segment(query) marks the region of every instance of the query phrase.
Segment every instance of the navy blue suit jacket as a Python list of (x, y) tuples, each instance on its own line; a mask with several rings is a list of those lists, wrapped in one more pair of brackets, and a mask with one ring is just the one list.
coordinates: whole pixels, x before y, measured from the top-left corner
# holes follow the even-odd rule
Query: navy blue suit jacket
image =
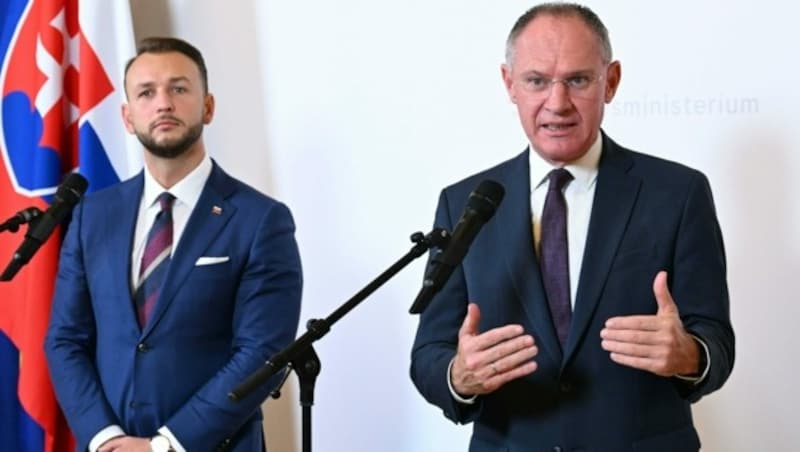
[[(137, 324), (130, 283), (132, 244), (144, 174), (86, 197), (75, 210), (62, 247), (46, 349), (49, 366), (57, 396), (77, 440), (77, 450), (85, 451), (91, 438), (107, 425), (118, 424), (129, 435), (151, 437), (159, 427), (166, 425), (188, 451), (211, 451), (218, 447), (238, 451), (260, 451), (264, 449), (260, 405), (275, 382), (266, 385), (239, 403), (228, 401), (227, 394), (272, 355), (294, 340), (298, 323), (302, 283), (300, 261), (294, 235), (294, 223), (287, 207), (227, 175), (215, 164), (174, 252), (162, 292), (144, 329)], [(228, 257), (228, 261), (209, 265), (195, 265), (200, 257)]]
[[(734, 358), (734, 337), (730, 321), (723, 244), (707, 179), (699, 172), (677, 164), (624, 149), (604, 135), (595, 195), (568, 343), (562, 353), (548, 309), (533, 243), (528, 150), (513, 159), (442, 190), (436, 215), (435, 225), (451, 230), (461, 214), (471, 191), (485, 178), (503, 183), (507, 192), (494, 217), (483, 227), (462, 263), (422, 315), (412, 353), (411, 377), (422, 395), (456, 423), (474, 422), (470, 452), (594, 451), (611, 452), (638, 451), (698, 451), (700, 442), (692, 422), (690, 403), (721, 386), (731, 372)], [(669, 271), (669, 286), (686, 328), (703, 339), (710, 349), (711, 369), (706, 379), (696, 386), (613, 363), (600, 344), (600, 332), (606, 320), (616, 316), (656, 314), (657, 305), (651, 288), (659, 270)], [(537, 369), (532, 375), (510, 382), (493, 393), (479, 397), (473, 406), (455, 402), (447, 388), (447, 368), (456, 350), (458, 330), (465, 316), (468, 301), (477, 302), (481, 311), (480, 331), (519, 322), (538, 344)]]

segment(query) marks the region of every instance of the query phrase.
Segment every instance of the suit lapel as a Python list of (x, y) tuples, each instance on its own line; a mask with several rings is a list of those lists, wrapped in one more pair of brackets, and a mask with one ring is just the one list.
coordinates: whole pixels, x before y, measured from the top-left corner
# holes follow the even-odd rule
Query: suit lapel
[(633, 163), (631, 158), (617, 145), (604, 134), (602, 155), (599, 163), (597, 183), (578, 286), (570, 333), (565, 355), (564, 364), (569, 360), (586, 331), (594, 313), (617, 250), (627, 225), (640, 188), (641, 180), (627, 173)]
[(557, 365), (561, 362), (561, 350), (546, 300), (538, 264), (534, 248), (530, 202), (531, 196), (529, 161), (529, 150), (518, 156), (512, 166), (509, 175), (504, 182), (506, 193), (504, 204), (498, 211), (498, 224), (508, 225), (506, 229), (499, 232), (506, 235), (507, 243), (505, 257), (508, 272), (520, 302), (533, 328), (533, 333), (541, 350), (547, 351)]
[(175, 297), (176, 293), (194, 267), (196, 261), (220, 233), (235, 211), (236, 207), (225, 201), (235, 189), (233, 180), (215, 164), (195, 207), (192, 212), (172, 257), (161, 294), (153, 309), (151, 317), (142, 333), (144, 337), (153, 329)]
[(127, 306), (121, 307), (127, 314), (131, 323), (138, 329), (138, 322), (132, 295), (133, 291), (131, 277), (132, 272), (131, 265), (131, 258), (133, 251), (133, 243), (134, 231), (138, 215), (138, 207), (142, 196), (144, 181), (143, 172), (140, 172), (136, 177), (120, 184), (117, 194), (118, 198), (104, 206), (106, 210), (104, 218), (113, 219), (111, 225), (107, 227), (108, 237), (105, 241), (111, 250), (127, 250), (127, 252), (115, 252), (111, 253), (113, 257), (103, 264), (110, 266), (110, 274), (114, 276), (110, 282), (113, 293), (129, 294)]

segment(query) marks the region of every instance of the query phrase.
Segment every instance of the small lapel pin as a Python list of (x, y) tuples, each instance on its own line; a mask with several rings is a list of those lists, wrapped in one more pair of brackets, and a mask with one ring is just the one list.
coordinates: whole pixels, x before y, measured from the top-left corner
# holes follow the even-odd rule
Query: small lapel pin
[(218, 206), (213, 206), (212, 209), (212, 213), (216, 215), (220, 215), (222, 212), (222, 208)]

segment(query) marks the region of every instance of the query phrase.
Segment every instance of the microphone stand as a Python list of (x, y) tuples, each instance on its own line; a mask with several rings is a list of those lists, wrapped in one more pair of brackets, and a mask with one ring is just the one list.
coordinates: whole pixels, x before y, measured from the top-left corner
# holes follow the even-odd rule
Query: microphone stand
[(229, 400), (239, 401), (284, 368), (288, 367), (276, 390), (271, 393), (272, 398), (280, 398), (280, 389), (288, 377), (289, 373), (293, 370), (297, 373), (300, 385), (300, 402), (302, 407), (303, 443), (303, 452), (311, 452), (311, 406), (313, 405), (315, 381), (321, 370), (321, 363), (312, 346), (313, 342), (319, 340), (329, 332), (332, 325), (354, 308), (412, 261), (421, 256), (432, 247), (445, 248), (450, 238), (449, 232), (441, 228), (436, 228), (426, 235), (416, 231), (411, 237), (411, 241), (415, 244), (412, 249), (325, 319), (312, 319), (307, 322), (307, 331), (287, 347), (276, 354), (259, 369), (250, 375), (247, 379), (228, 394)]
[[(297, 357), (291, 360), (287, 366), (287, 370), (275, 390), (270, 393), (271, 398), (276, 399), (281, 396), (280, 390), (287, 380), (292, 370), (294, 370), (298, 377), (300, 389), (300, 404), (302, 408), (302, 436), (303, 452), (311, 452), (311, 440), (312, 436), (311, 419), (311, 408), (314, 402), (314, 391), (316, 379), (321, 370), (321, 363), (313, 347), (310, 344), (308, 347), (299, 351)], [(228, 396), (233, 399), (232, 393)], [(309, 329), (311, 321), (309, 321)]]
[[(40, 220), (43, 213), (38, 207), (29, 207), (6, 221), (0, 225), (0, 232), (6, 232), (14, 233), (18, 232), (22, 225), (27, 223), (29, 229), (36, 227)], [(13, 259), (0, 275), (0, 282), (4, 282), (11, 281), (16, 273), (23, 264)]]

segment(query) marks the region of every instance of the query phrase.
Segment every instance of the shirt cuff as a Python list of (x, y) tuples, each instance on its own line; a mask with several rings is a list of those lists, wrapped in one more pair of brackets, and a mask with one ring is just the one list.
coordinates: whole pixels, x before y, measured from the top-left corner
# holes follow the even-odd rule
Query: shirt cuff
[(708, 346), (704, 341), (697, 336), (690, 333), (691, 336), (702, 346), (703, 352), (705, 356), (705, 368), (701, 370), (700, 376), (691, 376), (675, 375), (676, 378), (689, 382), (696, 385), (702, 382), (706, 377), (710, 369), (711, 363), (711, 359)]
[(460, 396), (455, 390), (452, 385), (451, 375), (451, 371), (454, 361), (454, 357), (450, 362), (448, 366), (447, 373), (447, 382), (449, 390), (453, 398), (460, 403), (469, 405), (474, 404), (477, 398), (477, 395), (467, 398)]
[(97, 452), (102, 445), (108, 441), (116, 437), (124, 436), (126, 435), (119, 425), (111, 425), (106, 427), (96, 434), (91, 440), (87, 449), (91, 452)]
[(167, 427), (163, 426), (163, 427), (159, 428), (158, 432), (162, 435), (168, 438), (172, 449), (177, 452), (187, 452), (182, 446), (177, 439)]

